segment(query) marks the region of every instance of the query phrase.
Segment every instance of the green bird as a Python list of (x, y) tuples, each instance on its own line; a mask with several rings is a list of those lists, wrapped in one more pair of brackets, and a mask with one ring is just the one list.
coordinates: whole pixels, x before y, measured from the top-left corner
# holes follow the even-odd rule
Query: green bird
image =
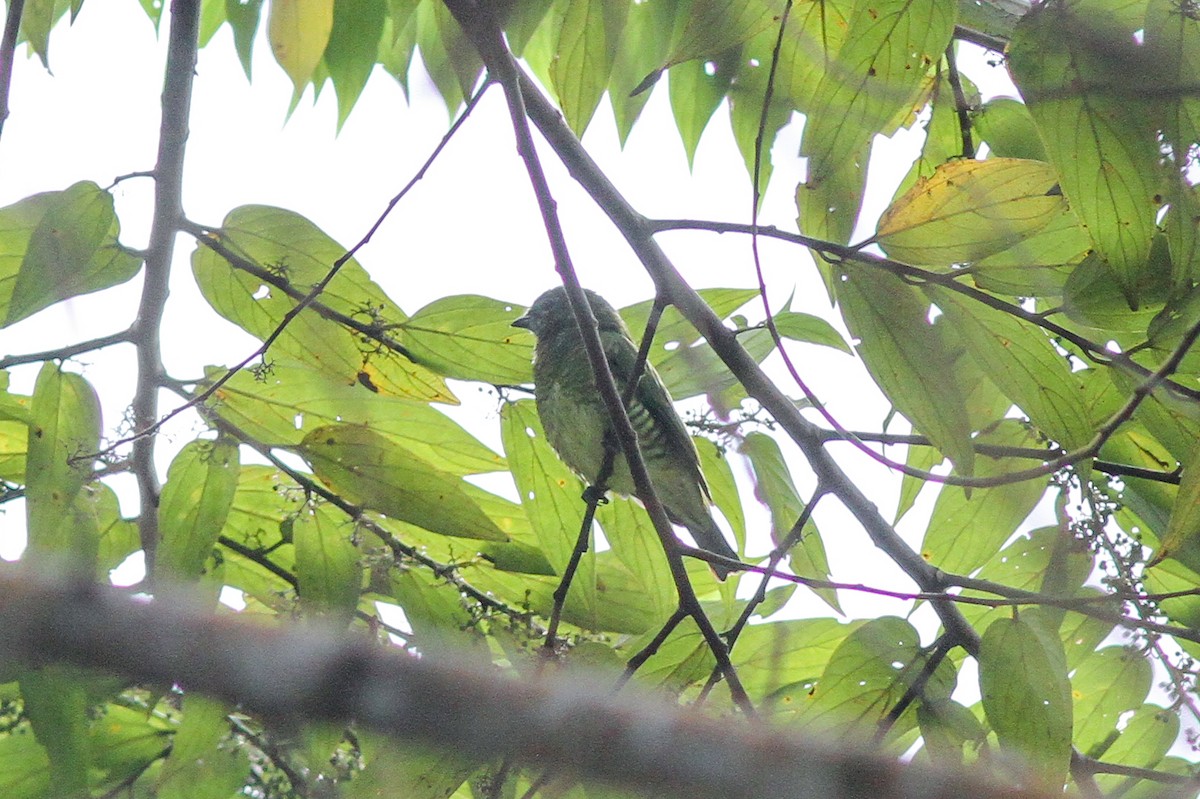
[[(533, 367), (537, 409), (548, 440), (564, 462), (591, 484), (595, 482), (604, 459), (606, 439), (612, 438), (610, 416), (597, 389), (583, 341), (563, 286), (544, 292), (512, 326), (530, 330), (537, 338)], [(671, 521), (687, 528), (701, 548), (728, 558), (738, 558), (709, 512), (711, 497), (699, 463), (698, 453), (656, 369), (647, 362), (627, 408), (652, 484)], [(600, 339), (619, 392), (624, 396), (634, 368), (638, 350), (622, 318), (612, 306), (595, 292), (584, 290), (597, 321)], [(627, 461), (618, 448), (608, 487), (620, 494), (632, 495), (636, 492)], [(714, 565), (712, 570), (723, 580), (730, 570)]]

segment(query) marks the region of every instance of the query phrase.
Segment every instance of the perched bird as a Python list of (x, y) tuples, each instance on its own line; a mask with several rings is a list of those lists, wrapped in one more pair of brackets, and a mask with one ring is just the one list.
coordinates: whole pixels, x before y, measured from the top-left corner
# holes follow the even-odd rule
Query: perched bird
[[(566, 464), (590, 483), (594, 483), (604, 460), (606, 438), (610, 438), (610, 417), (597, 388), (578, 327), (564, 288), (558, 287), (543, 293), (513, 325), (530, 330), (537, 338), (533, 367), (537, 409), (549, 442)], [(658, 373), (647, 362), (627, 408), (652, 484), (671, 521), (687, 528), (701, 548), (726, 557), (737, 558), (708, 511), (711, 498), (699, 462), (697, 451)], [(625, 395), (637, 357), (637, 348), (624, 322), (614, 308), (595, 292), (584, 290), (597, 321), (600, 340), (619, 391)], [(608, 487), (624, 496), (636, 493), (627, 461), (618, 448)], [(723, 580), (729, 570), (713, 565), (713, 571)]]

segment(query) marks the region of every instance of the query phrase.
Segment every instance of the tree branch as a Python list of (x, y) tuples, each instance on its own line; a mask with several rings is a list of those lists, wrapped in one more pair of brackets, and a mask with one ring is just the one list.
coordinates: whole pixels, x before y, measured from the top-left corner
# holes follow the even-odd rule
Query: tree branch
[[(164, 371), (161, 358), (160, 327), (167, 299), (171, 263), (178, 224), (182, 216), (182, 176), (197, 55), (201, 0), (172, 0), (157, 161), (155, 169), (155, 200), (149, 244), (144, 263), (145, 275), (133, 337), (137, 347), (138, 378), (132, 406), (134, 430), (152, 427), (157, 421), (158, 393)], [(152, 574), (158, 539), (158, 505), (160, 485), (154, 461), (154, 437), (144, 436), (133, 442), (132, 462), (140, 493), (139, 534), (146, 561), (147, 572)]]
[(475, 658), (413, 657), (346, 633), (315, 626), (269, 627), (197, 610), (182, 603), (132, 598), (110, 588), (5, 570), (0, 573), (0, 663), (66, 662), (156, 684), (173, 684), (241, 705), (246, 711), (267, 716), (347, 723), (444, 748), (481, 761), (505, 756), (527, 764), (555, 762), (578, 776), (641, 790), (647, 794), (729, 799), (789, 798), (858, 799), (866, 795), (905, 799), (1048, 799), (1036, 789), (998, 783), (976, 768), (954, 770), (908, 764), (845, 743), (809, 740), (787, 730), (707, 717), (650, 695), (630, 693), (613, 697), (610, 679), (553, 676), (526, 683), (506, 678), (496, 669), (475, 666)]

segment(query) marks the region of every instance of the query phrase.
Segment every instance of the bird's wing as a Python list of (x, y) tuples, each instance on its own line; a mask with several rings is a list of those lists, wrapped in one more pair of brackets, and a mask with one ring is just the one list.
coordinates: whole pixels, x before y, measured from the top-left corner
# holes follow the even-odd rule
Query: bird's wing
[[(648, 414), (655, 432), (661, 435), (666, 447), (686, 458), (689, 470), (707, 499), (711, 499), (708, 487), (700, 467), (698, 455), (689, 433), (673, 404), (671, 397), (656, 370), (648, 362), (644, 368), (631, 402), (640, 404)], [(601, 331), (601, 339), (614, 379), (623, 393), (629, 383), (637, 357), (637, 347), (629, 337), (618, 331)], [(634, 414), (631, 408), (631, 419)]]

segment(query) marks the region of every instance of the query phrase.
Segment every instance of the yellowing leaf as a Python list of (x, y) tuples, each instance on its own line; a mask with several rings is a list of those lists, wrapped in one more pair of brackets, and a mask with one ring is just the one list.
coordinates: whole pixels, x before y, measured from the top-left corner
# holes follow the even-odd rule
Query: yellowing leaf
[(326, 48), (333, 26), (334, 0), (271, 0), (268, 21), (268, 39), (276, 59), (292, 81), (298, 95), (311, 78)]
[(1014, 159), (993, 158), (986, 161), (959, 160), (940, 165), (932, 176), (919, 182), (887, 209), (880, 220), (875, 240), (892, 258), (912, 264), (945, 266), (973, 261), (1005, 250), (1046, 226), (1057, 216), (1067, 212), (1067, 202), (1059, 193), (1050, 193), (1058, 180), (1053, 168), (1043, 162)]

